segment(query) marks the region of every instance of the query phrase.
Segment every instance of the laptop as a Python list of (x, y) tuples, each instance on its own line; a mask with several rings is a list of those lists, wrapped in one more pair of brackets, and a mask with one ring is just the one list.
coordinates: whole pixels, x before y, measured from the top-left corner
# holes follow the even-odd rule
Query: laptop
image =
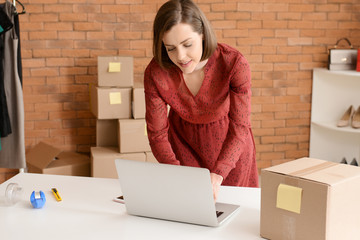
[(230, 204), (214, 202), (209, 170), (204, 168), (200, 168), (163, 164), (121, 159), (116, 159), (115, 162), (117, 171), (126, 208), (128, 214), (132, 215), (186, 223), (216, 227), (220, 225), (238, 210), (240, 206)]

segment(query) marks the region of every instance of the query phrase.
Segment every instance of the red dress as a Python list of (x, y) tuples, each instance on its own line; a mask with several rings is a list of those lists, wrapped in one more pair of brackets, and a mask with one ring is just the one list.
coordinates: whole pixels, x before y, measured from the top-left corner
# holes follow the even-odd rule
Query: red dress
[[(153, 153), (157, 160), (162, 163), (208, 168), (212, 172), (223, 176), (224, 180), (222, 185), (254, 187), (258, 187), (258, 175), (255, 156), (255, 145), (251, 129), (250, 116), (251, 80), (249, 64), (242, 54), (236, 50), (224, 44), (218, 44), (217, 48), (204, 67), (204, 79), (202, 85), (195, 97), (185, 84), (181, 70), (175, 66), (168, 70), (162, 69), (153, 58), (145, 71), (144, 83), (145, 89), (147, 130), (150, 144)], [(168, 115), (167, 105), (171, 107)]]

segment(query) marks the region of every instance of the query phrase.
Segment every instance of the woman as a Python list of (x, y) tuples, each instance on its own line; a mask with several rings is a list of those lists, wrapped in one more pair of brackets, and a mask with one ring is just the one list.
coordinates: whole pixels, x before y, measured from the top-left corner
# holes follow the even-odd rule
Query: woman
[[(255, 157), (255, 148), (250, 121), (250, 100), (251, 96), (250, 69), (247, 60), (236, 50), (224, 44), (217, 44), (215, 36), (205, 16), (192, 0), (170, 0), (161, 6), (155, 18), (153, 28), (153, 51), (154, 57), (145, 70), (144, 80), (146, 104), (146, 118), (149, 141), (153, 154), (160, 163), (172, 164), (206, 168), (210, 170), (214, 196), (216, 200), (220, 185), (258, 187), (258, 176)], [(167, 105), (171, 107), (168, 115), (167, 111)]]

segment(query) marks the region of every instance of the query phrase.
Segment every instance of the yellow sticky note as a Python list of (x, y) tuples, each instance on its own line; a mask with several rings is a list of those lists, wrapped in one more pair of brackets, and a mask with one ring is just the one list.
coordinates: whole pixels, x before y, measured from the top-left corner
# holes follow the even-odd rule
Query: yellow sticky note
[(297, 187), (291, 186), (284, 184), (279, 184), (277, 192), (277, 198), (276, 207), (279, 208), (300, 214), (301, 209), (302, 189)]
[(121, 104), (122, 100), (121, 102), (121, 93), (119, 92), (111, 92), (110, 94), (109, 92), (110, 102), (111, 106), (113, 104)]
[(121, 63), (119, 62), (109, 62), (109, 65), (108, 72), (121, 72)]

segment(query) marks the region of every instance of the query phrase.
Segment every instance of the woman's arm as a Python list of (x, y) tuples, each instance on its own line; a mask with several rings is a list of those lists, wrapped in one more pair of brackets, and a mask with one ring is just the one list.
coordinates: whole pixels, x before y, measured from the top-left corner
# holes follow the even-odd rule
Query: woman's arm
[(145, 94), (146, 110), (146, 115), (147, 131), (150, 145), (153, 153), (156, 159), (161, 163), (165, 163), (169, 164), (180, 165), (180, 162), (177, 160), (170, 143), (168, 139), (168, 133), (169, 125), (167, 111), (167, 105), (164, 100), (160, 96), (154, 83), (153, 77), (151, 73), (151, 67), (148, 67), (145, 72), (144, 79)]
[(251, 74), (250, 67), (246, 59), (241, 54), (235, 64), (232, 71), (230, 83), (230, 98), (229, 121), (229, 126), (226, 138), (214, 169), (211, 171), (214, 173), (220, 175), (225, 179), (231, 170), (235, 168), (244, 148), (253, 147), (253, 145), (249, 146), (249, 138), (252, 138), (251, 133), (250, 113), (251, 111)]

